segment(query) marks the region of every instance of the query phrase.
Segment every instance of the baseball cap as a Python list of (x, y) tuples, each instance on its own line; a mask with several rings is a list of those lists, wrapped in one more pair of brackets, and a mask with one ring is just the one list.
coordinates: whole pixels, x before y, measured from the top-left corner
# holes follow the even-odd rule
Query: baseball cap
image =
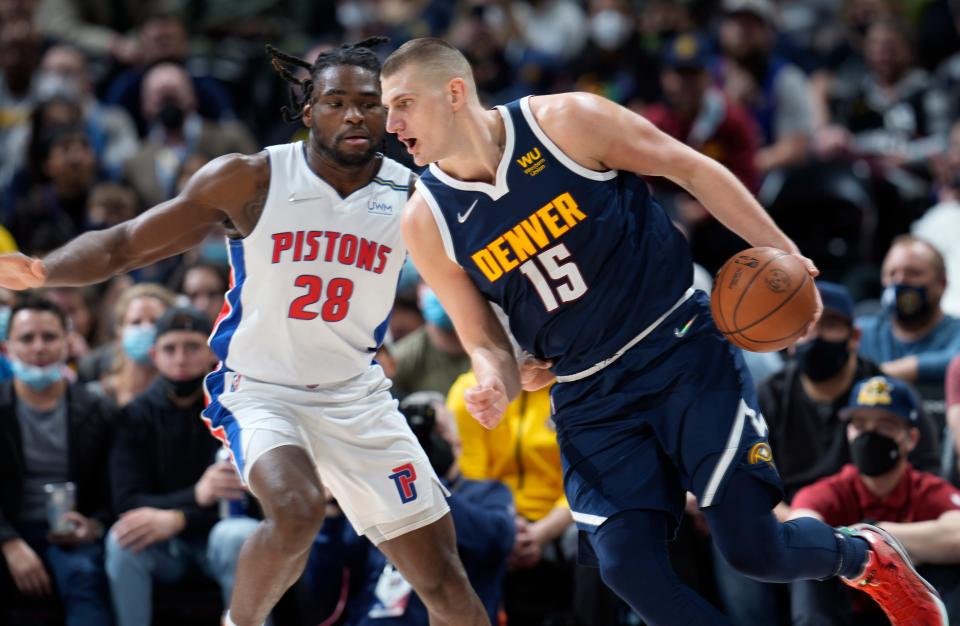
[(893, 377), (881, 376), (875, 376), (857, 382), (852, 391), (849, 403), (839, 413), (840, 417), (845, 419), (851, 417), (856, 410), (861, 408), (876, 409), (881, 409), (896, 415), (902, 419), (910, 426), (916, 426), (919, 419), (918, 402), (914, 393), (907, 383)]
[(854, 319), (854, 302), (849, 292), (844, 286), (827, 281), (820, 280), (816, 282), (816, 286), (820, 294), (823, 305), (825, 311), (830, 311), (850, 320)]
[(774, 24), (776, 20), (776, 9), (772, 3), (768, 0), (724, 0), (722, 6), (724, 12), (728, 14), (747, 13), (754, 15), (761, 18), (769, 24)]
[(188, 331), (197, 332), (207, 336), (212, 333), (212, 324), (206, 315), (191, 307), (172, 307), (163, 313), (156, 323), (156, 339), (168, 332), (175, 331)]
[(675, 69), (703, 69), (709, 65), (711, 57), (711, 48), (709, 42), (704, 36), (697, 33), (685, 33), (676, 36), (669, 40), (662, 49), (661, 60), (664, 67)]

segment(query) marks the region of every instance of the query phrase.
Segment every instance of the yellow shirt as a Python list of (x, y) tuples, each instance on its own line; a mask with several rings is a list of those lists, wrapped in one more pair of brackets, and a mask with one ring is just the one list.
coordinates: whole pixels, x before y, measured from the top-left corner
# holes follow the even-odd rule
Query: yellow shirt
[(450, 389), (447, 402), (457, 421), (462, 448), (459, 462), (464, 476), (473, 479), (492, 479), (501, 481), (513, 491), (517, 513), (531, 521), (540, 520), (557, 507), (568, 507), (563, 490), (560, 454), (550, 413), (549, 387), (533, 392), (522, 391), (516, 399), (510, 403), (500, 424), (494, 430), (488, 430), (476, 421), (467, 411), (463, 395), (465, 390), (477, 383), (474, 372), (469, 371), (458, 378)]

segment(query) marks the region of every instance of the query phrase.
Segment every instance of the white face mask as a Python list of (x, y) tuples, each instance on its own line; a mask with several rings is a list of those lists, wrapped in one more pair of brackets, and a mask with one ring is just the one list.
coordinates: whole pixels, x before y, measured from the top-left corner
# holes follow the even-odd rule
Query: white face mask
[(591, 37), (598, 47), (605, 50), (615, 50), (629, 38), (634, 26), (631, 20), (621, 12), (610, 9), (605, 9), (593, 15), (590, 19), (589, 29)]
[(36, 95), (39, 100), (46, 100), (56, 96), (65, 97), (71, 99), (78, 99), (82, 96), (80, 88), (73, 79), (58, 73), (52, 72), (42, 72), (35, 77), (35, 91)]

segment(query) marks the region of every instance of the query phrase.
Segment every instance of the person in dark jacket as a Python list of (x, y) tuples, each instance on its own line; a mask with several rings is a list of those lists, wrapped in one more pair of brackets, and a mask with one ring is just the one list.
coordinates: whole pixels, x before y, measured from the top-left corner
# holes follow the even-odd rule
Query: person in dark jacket
[(212, 325), (205, 315), (190, 308), (170, 308), (157, 321), (157, 333), (151, 356), (160, 375), (149, 388), (126, 407), (110, 459), (115, 507), (121, 517), (107, 535), (107, 571), (119, 626), (146, 626), (151, 623), (153, 581), (176, 582), (199, 572), (218, 580), (226, 604), (232, 588), (237, 555), (244, 540), (255, 529), (257, 522), (244, 516), (220, 521), (217, 504), (221, 499), (238, 500), (245, 495), (238, 475), (229, 461), (214, 462), (220, 442), (213, 437), (199, 416), (204, 404), (202, 382), (215, 360), (206, 343)]
[[(0, 546), (0, 608), (18, 605), (28, 596), (43, 597), (56, 593), (63, 602), (67, 626), (109, 626), (113, 620), (103, 561), (102, 536), (111, 519), (106, 462), (115, 415), (110, 407), (63, 378), (67, 348), (66, 317), (52, 301), (30, 298), (12, 307), (6, 346), (14, 374), (13, 380), (0, 383)], [(59, 519), (48, 519), (48, 488), (59, 484), (61, 492), (73, 487), (76, 506)], [(0, 609), (0, 623), (5, 619)]]

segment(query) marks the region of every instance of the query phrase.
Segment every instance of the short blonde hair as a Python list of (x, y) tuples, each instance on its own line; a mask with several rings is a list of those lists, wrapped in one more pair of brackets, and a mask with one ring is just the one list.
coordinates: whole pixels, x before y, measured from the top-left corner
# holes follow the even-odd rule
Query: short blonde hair
[(388, 56), (381, 69), (381, 77), (387, 77), (396, 73), (410, 65), (415, 65), (419, 70), (446, 81), (458, 77), (474, 86), (474, 78), (470, 64), (466, 58), (459, 50), (442, 39), (429, 37), (410, 40)]

